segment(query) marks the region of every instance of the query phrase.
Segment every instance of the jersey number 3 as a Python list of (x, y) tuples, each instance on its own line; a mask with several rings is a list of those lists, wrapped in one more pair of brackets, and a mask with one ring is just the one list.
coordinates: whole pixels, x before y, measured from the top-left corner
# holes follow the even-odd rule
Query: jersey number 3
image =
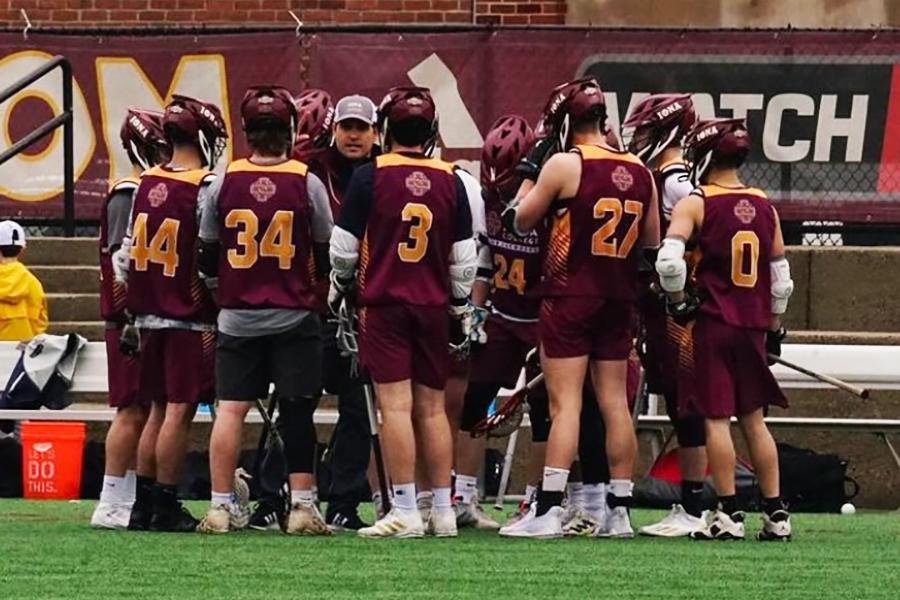
[[(609, 213), (611, 217), (592, 235), (592, 254), (596, 256), (604, 256), (613, 258), (626, 259), (629, 255), (638, 237), (638, 229), (643, 213), (643, 203), (632, 200), (622, 201), (616, 198), (600, 198), (594, 206), (593, 214), (595, 219), (600, 219)], [(623, 216), (623, 209), (625, 214), (633, 215), (633, 219), (624, 238), (620, 241), (614, 237)]]
[(416, 263), (422, 260), (427, 251), (429, 242), (428, 233), (432, 226), (433, 214), (427, 205), (416, 203), (407, 203), (401, 213), (402, 221), (411, 223), (407, 241), (398, 244), (397, 252), (401, 261), (409, 263)]

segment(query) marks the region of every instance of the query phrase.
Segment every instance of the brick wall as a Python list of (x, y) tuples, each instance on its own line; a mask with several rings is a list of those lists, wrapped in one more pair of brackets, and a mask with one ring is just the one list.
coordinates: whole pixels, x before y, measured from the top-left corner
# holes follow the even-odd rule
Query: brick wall
[[(215, 26), (256, 25), (290, 25), (294, 23), (287, 11), (292, 10), (307, 24), (399, 23), (456, 24), (472, 23), (473, 0), (0, 0), (0, 27), (19, 27), (24, 25), (18, 10), (25, 9), (34, 27), (124, 27), (169, 25), (175, 27), (201, 24)], [(474, 0), (476, 22), (484, 24), (564, 24), (567, 0)]]

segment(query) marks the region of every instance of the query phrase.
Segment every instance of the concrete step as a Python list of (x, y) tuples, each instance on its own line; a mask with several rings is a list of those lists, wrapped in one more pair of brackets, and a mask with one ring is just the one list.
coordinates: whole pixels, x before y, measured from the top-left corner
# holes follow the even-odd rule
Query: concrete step
[(105, 322), (101, 321), (61, 321), (51, 320), (49, 327), (48, 332), (52, 334), (61, 335), (76, 333), (83, 336), (89, 341), (105, 341)]
[(27, 248), (22, 261), (29, 265), (82, 265), (97, 266), (99, 259), (97, 238), (30, 237), (27, 242)]
[(82, 322), (87, 321), (100, 321), (99, 294), (72, 294), (52, 293), (47, 295), (49, 315), (51, 322), (66, 321)]
[(100, 273), (99, 266), (90, 266), (30, 265), (29, 269), (41, 282), (46, 293), (89, 293), (94, 294), (99, 293), (100, 279)]
[(827, 344), (850, 345), (900, 345), (900, 333), (882, 332), (836, 331), (794, 330), (789, 330), (785, 343), (800, 344)]

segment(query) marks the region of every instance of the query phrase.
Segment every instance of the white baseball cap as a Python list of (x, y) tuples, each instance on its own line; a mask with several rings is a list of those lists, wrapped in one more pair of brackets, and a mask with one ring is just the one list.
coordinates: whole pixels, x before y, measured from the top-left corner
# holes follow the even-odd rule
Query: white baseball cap
[(350, 119), (357, 119), (371, 125), (375, 124), (377, 120), (377, 109), (372, 100), (367, 97), (360, 95), (351, 95), (341, 98), (338, 102), (335, 109), (335, 123)]
[(15, 246), (26, 247), (26, 241), (24, 229), (17, 222), (10, 220), (0, 221), (0, 246)]

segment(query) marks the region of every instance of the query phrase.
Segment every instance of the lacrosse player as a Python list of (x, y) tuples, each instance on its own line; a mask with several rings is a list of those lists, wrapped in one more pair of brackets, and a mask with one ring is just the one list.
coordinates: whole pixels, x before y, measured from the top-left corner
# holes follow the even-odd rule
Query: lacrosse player
[[(100, 498), (90, 521), (93, 528), (124, 529), (128, 527), (136, 486), (137, 447), (150, 412), (148, 405), (138, 402), (138, 357), (124, 355), (119, 348), (120, 334), (128, 319), (125, 309), (126, 291), (125, 283), (115, 280), (112, 257), (119, 248), (126, 234), (135, 190), (139, 187), (141, 173), (168, 160), (171, 151), (162, 127), (162, 113), (129, 107), (120, 131), (120, 139), (132, 165), (132, 174), (112, 183), (100, 219), (101, 315), (106, 322), (106, 346), (109, 405), (117, 409), (106, 437), (106, 464)], [(157, 410), (155, 421), (148, 426), (148, 439), (156, 440), (163, 414)], [(152, 456), (152, 452), (144, 452), (142, 456)], [(151, 467), (145, 467), (142, 472), (150, 472)]]
[[(665, 301), (655, 281), (640, 295), (639, 306), (645, 333), (644, 363), (649, 393), (662, 394), (678, 443), (678, 458), (681, 475), (681, 503), (674, 505), (668, 515), (658, 523), (639, 528), (642, 535), (665, 537), (684, 537), (703, 526), (701, 515), (704, 508), (702, 498), (707, 467), (703, 418), (691, 409), (679, 409), (679, 395), (686, 395), (685, 407), (693, 405), (692, 343), (689, 330), (675, 322), (665, 311)], [(623, 125), (623, 133), (629, 150), (644, 161), (653, 173), (660, 196), (661, 224), (663, 231), (677, 202), (691, 193), (693, 185), (688, 176), (688, 165), (683, 157), (682, 140), (697, 120), (690, 94), (656, 94), (647, 97), (634, 107)]]
[[(657, 257), (656, 269), (669, 300), (668, 312), (683, 323), (697, 316), (693, 331), (697, 411), (706, 418), (706, 447), (718, 499), (718, 509), (709, 512), (704, 527), (691, 533), (692, 540), (744, 539), (744, 513), (737, 509), (734, 478), (735, 454), (730, 432), (730, 418), (736, 416), (747, 444), (763, 497), (762, 529), (758, 533), (759, 540), (788, 540), (791, 535), (790, 516), (780, 498), (778, 461), (776, 445), (764, 421), (764, 409), (771, 404), (784, 407), (788, 404), (768, 366), (767, 352), (778, 355), (785, 332), (780, 322), (793, 289), (778, 216), (763, 191), (743, 185), (738, 170), (749, 152), (750, 140), (744, 119), (716, 119), (697, 122), (685, 140), (686, 155), (691, 165), (691, 178), (698, 187), (675, 206), (666, 237)], [(684, 257), (687, 242), (695, 239), (701, 255), (696, 272), (698, 296), (684, 293), (688, 269)]]
[(325, 186), (301, 162), (289, 159), (297, 118), (294, 100), (286, 89), (276, 86), (249, 87), (241, 105), (241, 119), (253, 155), (229, 164), (224, 177), (215, 183), (203, 211), (198, 258), (201, 271), (209, 278), (218, 277), (219, 335), (216, 351), (216, 389), (220, 404), (210, 440), (211, 506), (197, 530), (208, 533), (223, 533), (246, 526), (249, 516), (232, 495), (232, 479), (238, 456), (244, 417), (257, 399), (268, 396), (270, 383), (275, 385), (283, 425), (291, 505), (285, 528), (287, 534), (326, 535), (330, 533), (314, 501), (316, 438), (313, 415), (321, 389), (321, 362), (320, 321), (315, 309), (315, 281), (328, 275), (327, 243), (333, 224)]
[(153, 429), (145, 427), (139, 446), (136, 496), (128, 529), (192, 532), (198, 522), (177, 499), (177, 488), (187, 447), (190, 428), (198, 403), (213, 400), (213, 352), (215, 340), (215, 304), (198, 277), (194, 253), (202, 198), (215, 176), (211, 172), (226, 146), (227, 131), (220, 110), (213, 104), (176, 94), (163, 114), (163, 130), (173, 153), (168, 164), (146, 170), (135, 193), (129, 234), (112, 257), (118, 280), (127, 281), (126, 306), (140, 332), (139, 340), (122, 337), (129, 352), (140, 352), (138, 390), (140, 402), (152, 404), (150, 422), (163, 418), (157, 440), (152, 439)]
[[(434, 507), (426, 527), (431, 534), (444, 537), (456, 536), (456, 518), (451, 504), (450, 475), (452, 460), (452, 438), (443, 399), (449, 367), (449, 343), (459, 344), (468, 337), (471, 312), (467, 302), (475, 276), (476, 250), (466, 189), (451, 164), (429, 157), (437, 132), (437, 117), (433, 99), (427, 88), (403, 87), (391, 89), (379, 107), (379, 129), (388, 153), (355, 170), (331, 242), (332, 283), (328, 302), (333, 311), (353, 292), (359, 307), (360, 359), (372, 378), (383, 418), (382, 431), (394, 496), (392, 510), (372, 526), (358, 530), (362, 537), (422, 537), (426, 528), (416, 507), (415, 477), (416, 437), (421, 441), (434, 495)], [(456, 318), (448, 324), (447, 311)]]
[(520, 191), (521, 203), (504, 211), (504, 224), (521, 235), (533, 229), (548, 213), (552, 215), (551, 235), (544, 263), (543, 298), (539, 320), (541, 362), (550, 398), (552, 421), (541, 488), (535, 505), (527, 517), (500, 531), (501, 536), (547, 538), (562, 536), (562, 502), (570, 467), (577, 451), (583, 385), (588, 367), (607, 430), (606, 444), (611, 477), (607, 502), (610, 509), (604, 534), (616, 537), (632, 537), (628, 508), (632, 503), (632, 474), (637, 445), (626, 396), (626, 363), (632, 344), (633, 311), (638, 282), (638, 259), (643, 247), (655, 247), (659, 240), (659, 217), (653, 176), (634, 155), (607, 147), (602, 128), (607, 115), (603, 94), (595, 78), (583, 78), (556, 87), (544, 110), (544, 129), (549, 135), (534, 146), (520, 169), (526, 179)]

